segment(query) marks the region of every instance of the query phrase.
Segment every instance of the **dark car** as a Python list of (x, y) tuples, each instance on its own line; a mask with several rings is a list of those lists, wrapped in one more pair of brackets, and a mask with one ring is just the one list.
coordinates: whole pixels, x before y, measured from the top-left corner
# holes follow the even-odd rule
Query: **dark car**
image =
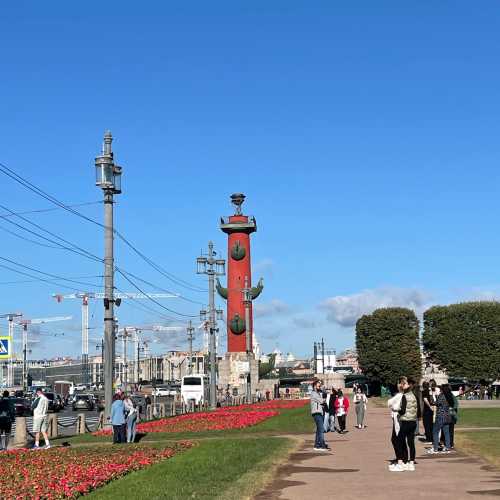
[(58, 412), (62, 409), (61, 408), (58, 398), (56, 394), (52, 392), (45, 392), (44, 394), (45, 396), (48, 400), (48, 411), (51, 412)]
[(11, 399), (13, 403), (15, 408), (16, 416), (24, 417), (27, 416), (31, 416), (32, 414), (31, 406), (30, 401), (29, 401), (25, 398), (12, 397), (9, 399)]
[(84, 410), (88, 410), (90, 411), (94, 409), (94, 400), (92, 395), (86, 394), (78, 394), (75, 398), (72, 405), (73, 411)]

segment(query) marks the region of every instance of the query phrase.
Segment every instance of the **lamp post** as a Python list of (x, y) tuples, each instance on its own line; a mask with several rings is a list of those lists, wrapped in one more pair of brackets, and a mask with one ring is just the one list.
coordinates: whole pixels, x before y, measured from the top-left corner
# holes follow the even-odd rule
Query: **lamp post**
[(246, 399), (248, 404), (252, 403), (251, 372), (250, 362), (251, 358), (251, 349), (250, 340), (251, 336), (250, 327), (250, 308), (252, 301), (251, 295), (251, 291), (249, 287), (249, 283), (248, 276), (245, 276), (244, 287), (242, 291), (243, 295), (243, 301), (245, 308), (245, 326), (246, 324), (245, 333), (246, 357), (248, 367), (248, 371), (246, 375)]
[(113, 212), (114, 194), (121, 194), (121, 178), (122, 168), (115, 165), (111, 146), (112, 140), (112, 134), (108, 130), (104, 135), (104, 141), (101, 155), (95, 158), (96, 180), (96, 185), (103, 190), (104, 198), (104, 236), (105, 244), (104, 267), (105, 290), (104, 307), (104, 335), (105, 347), (104, 351), (105, 357), (103, 369), (104, 369), (105, 415), (105, 422), (109, 424), (110, 413), (113, 394), (115, 360), (114, 303), (114, 241)]
[(193, 345), (193, 341), (194, 327), (192, 326), (192, 322), (193, 321), (189, 320), (187, 329), (187, 333), (189, 345), (189, 354), (188, 371), (188, 375), (192, 375), (192, 364), (193, 348), (192, 350)]
[(201, 256), (197, 258), (197, 274), (207, 274), (209, 283), (209, 306), (207, 311), (201, 311), (200, 316), (203, 322), (206, 317), (208, 311), (209, 338), (210, 383), (210, 405), (212, 409), (216, 409), (217, 401), (216, 364), (217, 363), (216, 344), (216, 334), (218, 330), (216, 320), (222, 318), (222, 310), (216, 310), (215, 305), (215, 277), (225, 275), (225, 259), (215, 259), (216, 252), (213, 249), (213, 243), (210, 241), (208, 245), (208, 256)]
[(104, 339), (102, 339), (96, 346), (96, 350), (101, 352), (101, 368), (99, 374), (97, 374), (97, 376), (99, 384), (103, 384), (104, 372)]

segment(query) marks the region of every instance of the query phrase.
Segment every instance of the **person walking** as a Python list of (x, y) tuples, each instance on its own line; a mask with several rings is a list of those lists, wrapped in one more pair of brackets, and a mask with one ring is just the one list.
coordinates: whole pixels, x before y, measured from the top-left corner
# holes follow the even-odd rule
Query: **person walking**
[(5, 390), (0, 401), (0, 432), (1, 438), (0, 447), (0, 451), (7, 450), (10, 436), (12, 429), (12, 424), (15, 420), (15, 408), (13, 403), (9, 396), (9, 391)]
[(450, 392), (453, 399), (453, 405), (450, 409), (450, 417), (451, 421), (449, 425), (450, 439), (450, 449), (454, 450), (454, 432), (455, 424), (457, 423), (458, 419), (459, 400), (453, 393), (450, 388)]
[(315, 380), (313, 384), (313, 389), (311, 393), (310, 404), (311, 410), (311, 414), (314, 420), (316, 427), (314, 450), (317, 451), (324, 451), (329, 449), (324, 440), (323, 399), (321, 389), (321, 381)]
[(329, 427), (332, 432), (335, 432), (337, 426), (336, 425), (336, 414), (335, 403), (337, 399), (337, 392), (334, 387), (333, 389), (332, 387), (328, 403), (329, 426)]
[(125, 407), (122, 398), (121, 394), (117, 393), (113, 397), (113, 402), (111, 408), (111, 413), (110, 417), (113, 428), (113, 444), (126, 443), (125, 426), (126, 422), (125, 417)]
[(124, 400), (124, 406), (126, 418), (126, 434), (127, 442), (131, 443), (135, 442), (138, 413), (136, 406), (130, 397), (126, 396)]
[(435, 400), (435, 407), (436, 409), (435, 420), (433, 428), (433, 447), (428, 450), (427, 453), (432, 454), (440, 453), (439, 448), (440, 436), (441, 431), (443, 431), (444, 437), (444, 447), (441, 452), (442, 453), (449, 453), (451, 445), (450, 440), (449, 424), (451, 423), (451, 419), (450, 408), (453, 408), (454, 403), (450, 388), (447, 384), (441, 385), (441, 390)]
[(395, 462), (389, 465), (389, 471), (394, 472), (401, 472), (405, 470), (403, 459), (403, 454), (399, 435), (400, 431), (400, 425), (399, 412), (401, 408), (401, 404), (403, 393), (403, 389), (404, 385), (407, 381), (406, 377), (400, 377), (398, 381), (398, 392), (388, 400), (388, 406), (391, 411), (392, 427), (391, 441), (395, 454), (396, 459)]
[(415, 471), (415, 457), (416, 453), (415, 446), (415, 438), (417, 426), (418, 412), (418, 401), (413, 391), (412, 381), (408, 380), (401, 383), (401, 388), (403, 392), (399, 412), (400, 429), (398, 437), (400, 443), (401, 457), (406, 471)]
[(353, 397), (353, 401), (357, 420), (356, 428), (361, 429), (365, 428), (364, 422), (367, 405), (367, 398), (363, 391), (362, 387), (359, 384)]
[(425, 442), (432, 443), (433, 439), (433, 424), (434, 410), (431, 402), (432, 400), (429, 382), (424, 381), (422, 385), (423, 412), (422, 418), (424, 427), (425, 437)]
[(40, 449), (39, 443), (40, 435), (41, 432), (45, 442), (45, 449), (49, 449), (51, 447), (47, 433), (48, 429), (48, 408), (49, 404), (47, 398), (44, 394), (42, 389), (38, 388), (36, 391), (36, 397), (32, 404), (33, 414), (33, 431), (35, 434), (35, 440), (34, 449)]
[(339, 389), (337, 393), (337, 398), (335, 402), (335, 407), (338, 425), (339, 428), (338, 431), (341, 434), (348, 432), (346, 429), (346, 417), (348, 413), (349, 409), (349, 402), (348, 398), (344, 397), (342, 390)]

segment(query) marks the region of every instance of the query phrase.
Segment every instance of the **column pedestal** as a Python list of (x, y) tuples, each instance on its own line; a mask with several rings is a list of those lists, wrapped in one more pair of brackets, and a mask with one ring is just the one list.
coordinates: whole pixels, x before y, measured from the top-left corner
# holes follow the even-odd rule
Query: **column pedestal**
[(218, 387), (224, 396), (228, 388), (232, 395), (235, 388), (238, 395), (244, 396), (246, 393), (246, 377), (249, 370), (251, 379), (252, 395), (255, 395), (258, 383), (258, 362), (251, 353), (249, 362), (247, 359), (247, 354), (244, 352), (228, 352), (218, 365), (219, 369), (219, 374)]

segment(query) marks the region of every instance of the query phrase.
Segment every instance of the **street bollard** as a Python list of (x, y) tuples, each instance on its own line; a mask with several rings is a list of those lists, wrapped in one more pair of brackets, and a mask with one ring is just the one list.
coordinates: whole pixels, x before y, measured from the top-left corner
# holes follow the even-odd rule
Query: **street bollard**
[(16, 417), (15, 426), (15, 432), (14, 439), (12, 444), (12, 448), (23, 448), (27, 447), (27, 434), (26, 417)]
[(172, 401), (170, 401), (170, 416), (175, 416), (175, 403), (172, 399)]
[(58, 437), (58, 419), (56, 414), (49, 414), (48, 417), (48, 435), (49, 439), (56, 438)]
[(77, 421), (76, 434), (85, 434), (86, 431), (85, 426), (85, 414), (79, 414), (77, 418)]
[(163, 403), (162, 402), (159, 406), (159, 414), (160, 418), (164, 418), (166, 415), (165, 408), (165, 404)]
[(152, 405), (148, 405), (146, 408), (146, 420), (152, 420)]

